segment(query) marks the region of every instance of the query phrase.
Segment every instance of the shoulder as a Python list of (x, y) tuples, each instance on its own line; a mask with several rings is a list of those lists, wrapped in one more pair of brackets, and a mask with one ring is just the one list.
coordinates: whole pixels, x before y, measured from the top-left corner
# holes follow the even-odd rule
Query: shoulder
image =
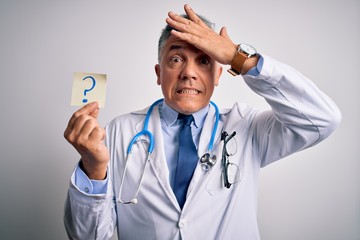
[(221, 108), (219, 111), (221, 117), (224, 118), (233, 118), (248, 119), (253, 119), (255, 116), (260, 110), (256, 108), (252, 107), (249, 106), (244, 103), (240, 102), (236, 102), (231, 108)]
[(106, 127), (107, 129), (122, 128), (136, 125), (136, 124), (144, 119), (146, 115), (148, 108), (149, 107), (145, 108), (144, 109), (135, 111), (120, 115), (114, 118), (112, 121), (108, 123)]

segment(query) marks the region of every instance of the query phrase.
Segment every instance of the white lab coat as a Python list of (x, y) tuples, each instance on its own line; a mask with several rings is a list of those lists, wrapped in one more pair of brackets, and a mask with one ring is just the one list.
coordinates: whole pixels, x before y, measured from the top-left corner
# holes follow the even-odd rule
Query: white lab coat
[[(145, 177), (138, 196), (138, 205), (123, 205), (116, 201), (119, 196), (119, 188), (129, 142), (135, 134), (142, 130), (147, 109), (121, 116), (113, 120), (107, 127), (106, 143), (109, 148), (111, 158), (108, 171), (109, 177), (107, 194), (90, 195), (80, 191), (74, 183), (74, 174), (71, 181), (65, 208), (65, 225), (70, 239), (107, 239), (111, 237), (116, 226), (120, 240), (155, 239), (195, 239), (237, 239), (252, 240), (259, 239), (257, 220), (257, 193), (259, 168), (290, 154), (311, 146), (326, 138), (336, 127), (340, 121), (341, 115), (336, 105), (311, 82), (305, 77), (292, 68), (263, 55), (264, 59), (262, 70), (257, 77), (244, 76), (246, 83), (257, 93), (264, 97), (273, 110), (259, 111), (237, 102), (232, 108), (220, 110), (220, 120), (216, 135), (214, 152), (218, 160), (214, 167), (206, 173), (199, 164), (196, 169), (188, 190), (186, 203), (181, 211), (169, 182), (169, 173), (165, 157), (164, 144), (158, 108), (154, 108), (149, 123), (149, 130), (154, 134), (155, 146), (150, 162), (145, 171)], [(240, 167), (241, 181), (227, 189), (223, 185), (221, 158), (222, 144), (220, 137), (221, 131), (236, 131), (237, 153), (229, 159)], [(122, 196), (126, 201), (134, 197), (146, 156), (147, 144), (142, 142), (132, 148), (134, 153), (130, 156)], [(211, 107), (204, 124), (200, 139), (198, 150), (199, 158), (206, 152), (214, 124), (214, 109)]]

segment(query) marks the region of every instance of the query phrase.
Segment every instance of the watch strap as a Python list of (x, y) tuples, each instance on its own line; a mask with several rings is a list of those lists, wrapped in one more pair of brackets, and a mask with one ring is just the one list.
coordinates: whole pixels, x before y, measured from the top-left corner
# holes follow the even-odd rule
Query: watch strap
[(244, 63), (248, 57), (245, 53), (237, 51), (231, 63), (231, 68), (227, 71), (234, 76), (236, 76), (240, 74)]

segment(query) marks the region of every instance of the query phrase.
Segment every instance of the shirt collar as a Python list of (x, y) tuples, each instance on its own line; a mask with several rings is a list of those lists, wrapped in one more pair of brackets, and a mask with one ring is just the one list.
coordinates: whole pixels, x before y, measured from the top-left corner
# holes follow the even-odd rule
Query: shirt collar
[[(176, 124), (177, 123), (178, 115), (179, 113), (167, 105), (165, 101), (163, 101), (163, 103), (160, 109), (160, 113), (165, 122), (168, 126), (172, 126)], [(209, 109), (209, 105), (207, 105), (207, 106), (197, 112), (196, 112), (192, 114), (194, 118), (194, 123), (197, 128), (202, 127)]]

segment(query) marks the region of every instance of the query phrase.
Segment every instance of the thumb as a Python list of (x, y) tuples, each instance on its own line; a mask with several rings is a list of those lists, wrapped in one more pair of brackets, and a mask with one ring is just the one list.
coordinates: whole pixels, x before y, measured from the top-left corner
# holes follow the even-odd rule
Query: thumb
[(96, 101), (96, 106), (93, 111), (90, 112), (89, 115), (95, 118), (96, 119), (97, 119), (99, 112), (99, 107), (97, 102)]
[(229, 38), (226, 27), (224, 27), (226, 26), (222, 27), (219, 34), (220, 34), (220, 36), (224, 37), (228, 39), (229, 39)]
[(99, 108), (97, 108), (89, 114), (91, 116), (95, 118), (96, 119), (97, 119), (99, 112)]

